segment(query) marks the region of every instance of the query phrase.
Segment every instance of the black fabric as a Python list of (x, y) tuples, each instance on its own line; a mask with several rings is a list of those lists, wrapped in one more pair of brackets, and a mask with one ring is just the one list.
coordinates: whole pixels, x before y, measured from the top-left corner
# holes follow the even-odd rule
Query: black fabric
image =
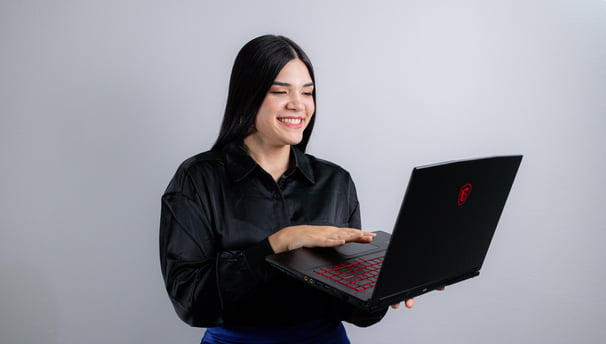
[(160, 251), (161, 267), (167, 291), (177, 313), (181, 319), (192, 326), (209, 327), (225, 324), (237, 325), (274, 326), (298, 324), (315, 320), (348, 321), (360, 326), (368, 326), (380, 320), (387, 310), (372, 314), (363, 313), (344, 303), (274, 271), (265, 261), (265, 257), (273, 252), (267, 238), (275, 232), (287, 226), (303, 224), (361, 228), (360, 213), (355, 187), (348, 172), (336, 165), (305, 154), (293, 147), (291, 153), (292, 166), (277, 182), (257, 164), (240, 145), (232, 144), (219, 151), (210, 151), (196, 155), (181, 164), (162, 198), (160, 233)]

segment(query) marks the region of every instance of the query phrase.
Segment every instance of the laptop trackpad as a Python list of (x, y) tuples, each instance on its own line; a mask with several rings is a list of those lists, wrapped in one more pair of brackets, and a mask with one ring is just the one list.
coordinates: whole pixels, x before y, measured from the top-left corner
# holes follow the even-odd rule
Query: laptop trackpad
[(352, 242), (339, 247), (335, 247), (334, 249), (339, 253), (346, 256), (356, 255), (361, 253), (379, 248), (379, 247), (374, 245), (371, 243), (356, 243)]

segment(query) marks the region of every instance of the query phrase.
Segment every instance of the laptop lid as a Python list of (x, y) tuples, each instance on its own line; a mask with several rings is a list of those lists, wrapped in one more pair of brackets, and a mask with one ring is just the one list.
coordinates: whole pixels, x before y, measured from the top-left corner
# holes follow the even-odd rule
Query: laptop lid
[(414, 168), (396, 222), (372, 298), (376, 302), (414, 296), (477, 275), (482, 265), (521, 161), (522, 155), (515, 155), (444, 163)]

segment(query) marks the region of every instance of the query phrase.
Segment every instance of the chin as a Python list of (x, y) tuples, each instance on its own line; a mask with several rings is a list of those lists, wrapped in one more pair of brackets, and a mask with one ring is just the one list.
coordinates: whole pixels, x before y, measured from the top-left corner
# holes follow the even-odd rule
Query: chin
[(301, 144), (302, 138), (295, 140), (291, 140), (289, 143), (289, 144), (295, 146), (293, 145), (298, 145), (300, 142)]
[(285, 138), (283, 142), (284, 142), (289, 145), (295, 145), (299, 144), (302, 140), (302, 136), (298, 136), (300, 137), (291, 137)]

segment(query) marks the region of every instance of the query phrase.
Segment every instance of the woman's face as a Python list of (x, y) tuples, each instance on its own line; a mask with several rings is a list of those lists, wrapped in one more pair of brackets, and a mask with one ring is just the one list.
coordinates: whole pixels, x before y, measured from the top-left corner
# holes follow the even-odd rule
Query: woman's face
[(294, 59), (287, 63), (278, 74), (257, 113), (255, 124), (256, 130), (246, 139), (253, 139), (264, 145), (276, 146), (293, 145), (300, 143), (303, 137), (303, 132), (313, 116), (315, 109), (315, 105), (312, 93), (314, 89), (313, 81), (305, 64), (300, 59)]

